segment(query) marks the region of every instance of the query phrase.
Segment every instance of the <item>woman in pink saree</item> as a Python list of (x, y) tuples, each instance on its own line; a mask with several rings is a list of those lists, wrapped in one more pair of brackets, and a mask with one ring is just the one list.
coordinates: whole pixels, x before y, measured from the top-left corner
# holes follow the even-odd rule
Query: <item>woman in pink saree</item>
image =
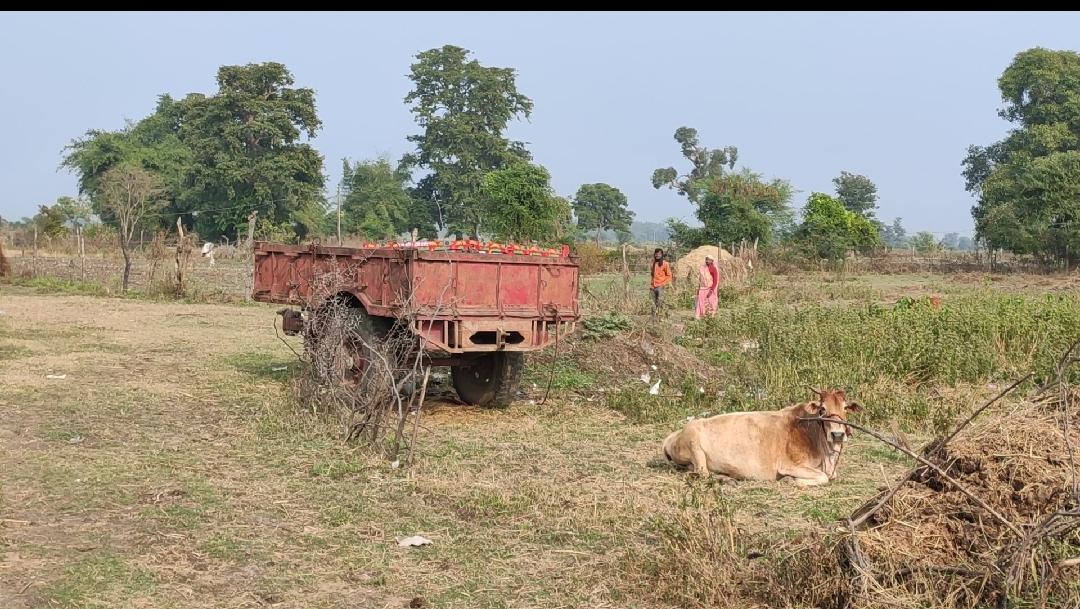
[(712, 256), (706, 256), (704, 264), (698, 268), (699, 277), (695, 313), (695, 319), (700, 319), (706, 315), (715, 315), (718, 307), (718, 296), (717, 296), (719, 273)]

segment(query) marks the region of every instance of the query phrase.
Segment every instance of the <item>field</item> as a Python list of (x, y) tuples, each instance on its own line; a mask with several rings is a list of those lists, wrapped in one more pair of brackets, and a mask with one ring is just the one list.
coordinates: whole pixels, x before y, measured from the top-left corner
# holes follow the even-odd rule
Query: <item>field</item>
[[(801, 490), (787, 484), (695, 481), (669, 467), (658, 452), (661, 439), (690, 415), (742, 408), (775, 408), (806, 397), (805, 383), (845, 385), (867, 406), (867, 424), (900, 430), (914, 447), (948, 426), (1021, 372), (1047, 369), (1080, 331), (1080, 283), (1074, 277), (960, 275), (763, 276), (723, 294), (723, 312), (714, 322), (694, 323), (681, 308), (657, 324), (639, 316), (648, 307), (638, 283), (626, 314), (629, 330), (611, 323), (610, 338), (575, 338), (559, 356), (552, 399), (541, 405), (553, 353), (535, 356), (530, 363), (526, 396), (507, 409), (461, 407), (437, 386), (424, 414), (415, 466), (395, 468), (363, 447), (346, 444), (333, 420), (295, 408), (289, 385), (298, 360), (272, 329), (274, 309), (263, 305), (182, 303), (73, 293), (72, 283), (33, 281), (0, 288), (0, 607), (22, 609), (41, 607), (706, 607), (715, 583), (689, 582), (672, 572), (680, 542), (696, 516), (720, 517), (729, 533), (761, 545), (750, 548), (732, 538), (729, 546), (765, 556), (781, 541), (824, 531), (910, 466), (906, 457), (859, 433), (846, 451), (840, 479), (825, 487)], [(659, 371), (673, 388), (654, 398), (637, 376), (649, 370), (646, 360), (625, 355), (640, 340), (659, 346)], [(586, 307), (601, 319), (622, 290), (620, 278), (590, 277)], [(419, 534), (434, 542), (424, 548), (399, 547), (396, 538)], [(945, 308), (937, 312), (922, 297), (940, 294)]]

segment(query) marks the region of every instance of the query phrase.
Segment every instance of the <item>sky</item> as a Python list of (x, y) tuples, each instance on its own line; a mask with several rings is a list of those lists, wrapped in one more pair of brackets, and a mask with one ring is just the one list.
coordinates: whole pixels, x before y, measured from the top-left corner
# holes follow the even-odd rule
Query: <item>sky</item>
[(519, 90), (536, 104), (530, 120), (512, 124), (509, 137), (527, 142), (535, 161), (548, 168), (557, 193), (571, 196), (582, 183), (606, 182), (625, 192), (639, 221), (693, 216), (692, 204), (669, 190), (653, 190), (649, 178), (656, 167), (686, 168), (672, 134), (680, 126), (695, 127), (707, 147), (738, 146), (740, 164), (771, 178), (789, 179), (796, 191), (792, 205), (801, 207), (811, 192), (833, 192), (832, 179), (844, 171), (868, 175), (880, 189), (878, 217), (888, 222), (900, 215), (908, 231), (971, 233), (971, 198), (964, 190), (960, 163), (969, 144), (988, 144), (1001, 138), (1010, 126), (996, 115), (1002, 103), (995, 81), (1018, 52), (1034, 47), (1080, 49), (1080, 13), (540, 13), (5, 13), (0, 19), (0, 115), (6, 119), (4, 144), (0, 149), (0, 217), (32, 216), (39, 205), (77, 192), (77, 177), (59, 168), (64, 146), (90, 129), (118, 129), (151, 113), (160, 94), (212, 93), (218, 66), (268, 61), (284, 62), (301, 86), (313, 88), (323, 128), (311, 143), (324, 155), (328, 190), (336, 188), (343, 158), (358, 160), (387, 155), (395, 160), (411, 149), (405, 137), (419, 131), (403, 99), (410, 89), (409, 68), (417, 52), (447, 44), (468, 48), (483, 65), (517, 68)]

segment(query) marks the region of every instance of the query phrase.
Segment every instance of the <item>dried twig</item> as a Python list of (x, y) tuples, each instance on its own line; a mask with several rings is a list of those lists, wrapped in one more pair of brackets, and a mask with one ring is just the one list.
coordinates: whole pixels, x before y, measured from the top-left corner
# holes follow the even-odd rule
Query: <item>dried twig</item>
[(414, 459), (415, 453), (416, 440), (419, 428), (419, 424), (424, 401), (426, 396), (426, 390), (430, 375), (431, 367), (429, 365), (425, 369), (420, 391), (418, 404), (415, 411), (412, 431), (409, 443), (408, 464), (411, 465)]
[[(1033, 375), (1029, 373), (1007, 387), (977, 409), (963, 421), (944, 439), (939, 442), (933, 442), (923, 449), (923, 455), (928, 457), (941, 450), (962, 430), (981, 413), (995, 403)], [(852, 531), (861, 526), (896, 494), (902, 486), (908, 482), (919, 468), (915, 467), (908, 470), (888, 491), (884, 493), (874, 505), (860, 513), (851, 520)], [(908, 454), (912, 454), (908, 448), (889, 442), (896, 448)]]
[[(998, 520), (1019, 537), (1023, 537), (1024, 533), (1020, 529), (949, 475), (942, 469), (925, 458), (903, 447), (872, 430), (846, 420), (845, 424), (861, 431), (917, 460), (925, 466), (930, 468)], [(822, 417), (806, 417), (799, 419), (806, 421), (817, 421), (826, 422), (835, 420)]]
[(555, 321), (555, 341), (550, 373), (545, 393), (540, 405), (545, 405), (549, 397), (557, 367), (558, 361), (559, 342), (561, 319), (556, 310)]
[(939, 450), (946, 445), (975, 418), (982, 412), (1006, 395), (1022, 383), (1031, 378), (1032, 372), (1027, 374), (1015, 381), (990, 400), (977, 409), (956, 427), (951, 434), (935, 446), (931, 448), (927, 455), (934, 451)]
[[(305, 366), (294, 382), (297, 397), (314, 412), (322, 410), (338, 415), (344, 423), (347, 442), (360, 441), (381, 448), (392, 461), (411, 462), (416, 435), (419, 431), (419, 411), (423, 404), (430, 372), (420, 335), (415, 331), (416, 325), (438, 317), (449, 285), (445, 287), (433, 310), (420, 310), (409, 293), (398, 294), (395, 304), (398, 312), (394, 320), (369, 316), (353, 302), (340, 296), (349, 284), (350, 267), (355, 261), (335, 261), (329, 269), (307, 278), (309, 301), (303, 304), (310, 314), (304, 316), (305, 351), (302, 356)], [(407, 432), (409, 415), (414, 417), (411, 434)]]

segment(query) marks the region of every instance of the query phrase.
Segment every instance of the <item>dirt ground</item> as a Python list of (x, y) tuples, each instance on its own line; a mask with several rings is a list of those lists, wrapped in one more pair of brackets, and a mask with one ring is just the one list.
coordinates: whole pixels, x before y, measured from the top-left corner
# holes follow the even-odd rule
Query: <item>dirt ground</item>
[[(649, 581), (627, 576), (629, 562), (647, 560), (654, 550), (651, 524), (676, 508), (690, 483), (661, 459), (658, 444), (673, 425), (634, 424), (597, 401), (560, 397), (542, 407), (536, 394), (506, 409), (475, 409), (434, 400), (425, 416), (416, 466), (396, 469), (361, 447), (347, 445), (331, 420), (293, 408), (287, 382), (296, 357), (273, 332), (274, 308), (260, 305), (193, 305), (38, 293), (3, 285), (0, 302), (0, 607), (218, 607), (663, 607), (650, 593)], [(906, 466), (902, 458), (858, 436), (846, 455), (841, 479), (826, 488), (800, 490), (785, 484), (732, 484), (732, 495), (753, 519), (748, 525), (785, 531), (827, 526)], [(394, 539), (418, 533), (434, 541), (423, 548), (400, 548)]]

